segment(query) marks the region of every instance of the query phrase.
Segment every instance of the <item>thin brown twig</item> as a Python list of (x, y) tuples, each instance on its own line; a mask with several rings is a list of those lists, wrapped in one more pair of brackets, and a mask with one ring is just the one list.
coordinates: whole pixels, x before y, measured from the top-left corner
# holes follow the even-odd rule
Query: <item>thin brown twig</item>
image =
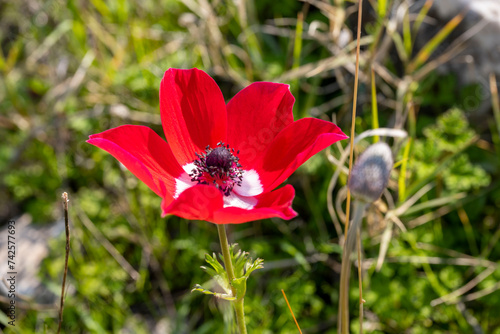
[(62, 197), (65, 223), (66, 239), (66, 247), (65, 260), (63, 280), (62, 284), (60, 301), (59, 320), (57, 333), (60, 334), (63, 319), (64, 297), (65, 291), (66, 277), (67, 279), (68, 264), (70, 248), (70, 238), (69, 223), (68, 206), (69, 200), (67, 192), (63, 192)]
[[(358, 19), (357, 36), (356, 59), (355, 78), (354, 82), (353, 105), (352, 115), (351, 122), (350, 153), (349, 158), (349, 177), (352, 169), (353, 159), (354, 140), (355, 134), (355, 124), (357, 101), (358, 84), (359, 70), (359, 62), (360, 46), (361, 30), (362, 8), (362, 0), (359, 0), (358, 5)], [(348, 189), (347, 195), (346, 212), (346, 216), (345, 224), (346, 226), (345, 231), (346, 235), (348, 230), (349, 224), (350, 202), (351, 199), (350, 192)]]
[[(358, 16), (357, 35), (356, 58), (355, 76), (353, 98), (353, 107), (351, 123), (350, 153), (349, 160), (349, 176), (351, 175), (353, 160), (353, 155), (355, 131), (355, 124), (357, 101), (359, 70), (360, 41), (361, 35), (362, 7), (362, 0), (358, 0)], [(363, 321), (363, 309), (362, 286), (361, 264), (359, 265), (358, 276), (360, 291), (359, 289), (360, 313), (360, 333), (363, 333), (362, 323)], [(351, 195), (348, 187), (347, 193), (346, 212), (346, 219), (345, 223), (346, 225), (345, 232), (347, 236), (349, 224), (350, 205)], [(358, 261), (360, 264), (360, 234), (359, 232), (360, 228), (358, 228)], [(348, 298), (348, 294), (347, 296), (344, 298)]]
[(293, 311), (289, 303), (285, 293), (283, 289), (281, 289), (281, 290), (286, 302), (289, 309), (293, 318), (298, 329), (300, 334), (302, 334), (302, 332), (298, 323), (295, 316), (294, 315)]

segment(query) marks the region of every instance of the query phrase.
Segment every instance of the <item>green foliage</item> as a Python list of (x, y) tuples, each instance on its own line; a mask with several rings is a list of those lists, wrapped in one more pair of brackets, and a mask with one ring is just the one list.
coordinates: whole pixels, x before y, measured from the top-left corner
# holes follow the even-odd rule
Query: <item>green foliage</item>
[[(69, 191), (72, 244), (62, 333), (231, 333), (234, 320), (228, 299), (231, 292), (219, 258), (206, 255), (218, 251), (217, 232), (211, 223), (185, 221), (175, 217), (161, 218), (160, 199), (110, 155), (85, 143), (89, 135), (125, 124), (140, 124), (162, 133), (157, 90), (165, 69), (200, 67), (215, 78), (227, 100), (248, 83), (260, 80), (290, 83), (295, 99), (295, 117), (311, 116), (335, 121), (348, 134), (352, 101), (355, 23), (353, 2), (339, 1), (302, 3), (297, 1), (155, 1), (95, 0), (89, 1), (23, 0), (0, 3), (0, 216), (3, 222), (27, 213), (37, 225), (49, 224), (61, 218), (59, 193)], [(369, 209), (363, 234), (365, 318), (365, 333), (472, 333), (466, 314), (473, 315), (485, 333), (499, 333), (498, 267), (463, 296), (490, 289), (491, 293), (470, 301), (464, 299), (465, 311), (458, 311), (455, 302), (431, 306), (431, 302), (467, 284), (485, 270), (483, 260), (494, 267), (499, 260), (500, 152), (495, 126), (488, 130), (488, 117), (469, 124), (468, 119), (485, 100), (477, 85), (459, 86), (454, 76), (425, 71), (433, 62), (445, 31), (421, 53), (416, 42), (420, 27), (428, 23), (429, 1), (415, 14), (405, 9), (405, 1), (367, 1), (370, 15), (364, 21), (358, 113), (355, 133), (396, 123), (411, 136), (405, 168), (395, 168), (387, 196)], [(309, 333), (336, 333), (340, 241), (326, 208), (331, 175), (341, 167), (335, 162), (345, 148), (331, 147), (331, 157), (319, 153), (287, 180), (297, 190), (293, 206), (300, 216), (290, 221), (275, 219), (229, 227), (229, 238), (253, 256), (267, 260), (264, 269), (260, 260), (248, 262), (250, 255), (241, 251), (234, 254), (239, 295), (245, 295), (245, 308), (249, 333), (298, 333), (280, 290), (284, 290), (302, 329)], [(56, 311), (32, 303), (18, 312), (19, 333), (52, 333), (57, 327)], [(37, 275), (58, 299), (64, 262), (64, 236), (49, 240), (50, 252)], [(344, 210), (346, 174), (342, 171), (332, 193), (334, 210)], [(357, 284), (351, 284), (352, 333), (359, 329)], [(383, 265), (375, 270), (386, 230), (390, 233)], [(389, 225), (387, 218), (412, 198), (414, 202)], [(401, 142), (379, 136), (391, 144), (401, 167)], [(374, 64), (374, 96), (371, 95), (370, 66)], [(394, 181), (408, 186), (400, 197)], [(8, 318), (0, 311), (0, 321), (4, 326)], [(189, 292), (197, 284), (196, 289), (211, 296)], [(205, 272), (198, 267), (208, 259)]]
[[(229, 282), (226, 270), (219, 262), (216, 257), (215, 252), (212, 257), (207, 253), (204, 260), (213, 268), (202, 266), (202, 268), (210, 275), (217, 285), (223, 289), (225, 293), (224, 294), (213, 292), (204, 288), (198, 284), (195, 285), (192, 291), (198, 291), (208, 295), (214, 295), (215, 297), (230, 301), (244, 298), (246, 291), (246, 282), (251, 273), (256, 270), (263, 268), (263, 259), (257, 259), (254, 261), (249, 257), (249, 253), (239, 250), (235, 255), (234, 250), (236, 245), (231, 245), (230, 250), (231, 260), (233, 264), (235, 277), (233, 281)], [(235, 295), (233, 294), (231, 286), (235, 289)], [(223, 261), (222, 255), (219, 254), (220, 259)]]
[(454, 108), (444, 113), (437, 118), (435, 125), (425, 128), (423, 132), (428, 141), (433, 141), (437, 151), (440, 152), (454, 152), (465, 148), (475, 136), (474, 131), (469, 128), (469, 124), (464, 114), (461, 110)]
[(482, 168), (476, 165), (473, 165), (465, 154), (458, 156), (450, 165), (449, 169), (444, 172), (444, 177), (443, 177), (446, 188), (452, 193), (457, 193), (463, 191), (477, 190), (478, 189), (489, 185), (491, 181), (490, 175)]
[(482, 167), (471, 163), (468, 155), (463, 152), (467, 147), (471, 145), (476, 136), (473, 130), (469, 126), (468, 122), (462, 110), (455, 108), (446, 112), (438, 117), (435, 124), (427, 127), (423, 131), (425, 140), (416, 140), (414, 150), (415, 158), (413, 166), (416, 178), (421, 179), (425, 179), (435, 175), (438, 170), (441, 174), (447, 193), (453, 194), (464, 191), (476, 190), (489, 184), (491, 180), (490, 177)]

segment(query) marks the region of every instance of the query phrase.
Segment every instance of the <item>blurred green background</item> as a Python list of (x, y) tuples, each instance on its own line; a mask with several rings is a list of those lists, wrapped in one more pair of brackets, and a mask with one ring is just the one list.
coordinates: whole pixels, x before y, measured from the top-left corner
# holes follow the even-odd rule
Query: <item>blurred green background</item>
[[(215, 78), (227, 100), (252, 81), (288, 82), (296, 99), (295, 118), (316, 117), (336, 122), (349, 135), (353, 92), (357, 5), (348, 1), (232, 1), (20, 0), (0, 2), (0, 215), (2, 223), (26, 213), (36, 227), (48, 226), (62, 218), (60, 198), (62, 191), (70, 193), (71, 245), (63, 333), (232, 333), (233, 316), (227, 303), (190, 291), (195, 283), (210, 286), (209, 277), (201, 268), (205, 254), (219, 251), (216, 227), (210, 223), (187, 221), (174, 217), (160, 218), (160, 199), (106, 152), (85, 143), (89, 135), (124, 124), (144, 124), (162, 135), (157, 92), (161, 78), (167, 68), (201, 68)], [(365, 3), (361, 45), (360, 80), (356, 134), (379, 127), (405, 129), (409, 135), (405, 140), (386, 139), (393, 147), (396, 164), (387, 193), (368, 210), (363, 230), (365, 333), (500, 333), (500, 265), (500, 205), (500, 115), (489, 107), (497, 94), (480, 95), (476, 84), (460, 85), (452, 73), (435, 72), (436, 67), (453, 57), (461, 15), (448, 24), (433, 25), (431, 0), (411, 12), (404, 1), (372, 1)], [(264, 269), (254, 273), (249, 281), (245, 308), (249, 333), (298, 333), (280, 290), (284, 289), (304, 333), (335, 333), (341, 252), (339, 231), (345, 212), (346, 163), (339, 160), (348, 143), (343, 141), (311, 159), (287, 181), (297, 189), (294, 208), (300, 215), (291, 221), (273, 219), (229, 227), (229, 238), (253, 256), (265, 259)], [(7, 325), (7, 305), (2, 303), (0, 321), (9, 333), (53, 333), (57, 328), (57, 304), (45, 304), (28, 296), (20, 299), (16, 328)], [(46, 239), (40, 234), (40, 242), (49, 242), (50, 251), (37, 276), (55, 296), (59, 296), (64, 263), (64, 236)], [(352, 273), (351, 300), (352, 331), (358, 331), (358, 286)], [(469, 122), (477, 107), (487, 104), (479, 122)], [(356, 155), (377, 138), (369, 137), (355, 146)], [(428, 39), (418, 34), (422, 26), (433, 32)], [(338, 169), (338, 180), (332, 178)]]

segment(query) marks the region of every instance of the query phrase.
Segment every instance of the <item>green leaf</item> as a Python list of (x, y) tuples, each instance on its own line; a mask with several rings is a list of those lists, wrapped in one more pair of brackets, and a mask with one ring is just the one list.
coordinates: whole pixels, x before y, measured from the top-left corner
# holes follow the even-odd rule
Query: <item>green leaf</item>
[(245, 277), (248, 278), (250, 274), (254, 271), (258, 269), (262, 269), (263, 267), (264, 260), (259, 258), (258, 258), (254, 261), (256, 262), (251, 263), (251, 259), (245, 263), (245, 272), (246, 270)]
[(212, 295), (216, 297), (217, 298), (226, 300), (230, 301), (234, 301), (236, 298), (230, 294), (224, 294), (213, 292), (209, 290), (203, 288), (201, 285), (197, 284), (196, 284), (191, 291), (192, 292), (197, 291), (207, 295)]
[(245, 296), (246, 290), (246, 283), (247, 277), (244, 276), (244, 277), (235, 278), (232, 283), (233, 287), (235, 288), (236, 294), (236, 298), (239, 299), (243, 298)]
[[(210, 275), (215, 282), (224, 289), (225, 294), (216, 293), (203, 288), (198, 284), (196, 284), (192, 291), (197, 291), (227, 300), (232, 300), (244, 298), (246, 291), (246, 281), (252, 272), (263, 267), (263, 259), (258, 259), (254, 261), (249, 257), (249, 253), (239, 250), (235, 253), (235, 248), (236, 244), (230, 245), (230, 254), (232, 261), (235, 278), (230, 283), (227, 274), (227, 273), (221, 263), (218, 261), (215, 253), (211, 256), (208, 254), (205, 255), (205, 260), (211, 266), (202, 266), (201, 268)], [(221, 254), (218, 255), (223, 263), (223, 258)], [(236, 296), (233, 295), (232, 288), (235, 290)]]

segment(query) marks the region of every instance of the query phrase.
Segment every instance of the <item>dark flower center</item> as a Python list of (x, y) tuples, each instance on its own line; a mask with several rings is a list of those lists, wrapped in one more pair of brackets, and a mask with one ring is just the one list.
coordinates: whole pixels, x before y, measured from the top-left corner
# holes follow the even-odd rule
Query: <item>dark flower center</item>
[(234, 157), (228, 149), (224, 147), (217, 147), (210, 152), (206, 158), (206, 163), (209, 168), (212, 167), (227, 170), (232, 167), (233, 161), (233, 157)]
[(222, 192), (225, 196), (229, 196), (235, 185), (241, 186), (243, 171), (239, 162), (239, 158), (236, 156), (240, 152), (229, 148), (229, 145), (219, 142), (216, 148), (213, 149), (207, 146), (204, 153), (200, 154), (196, 153), (198, 159), (193, 162), (195, 167), (190, 174), (191, 181), (195, 181), (201, 184), (212, 184)]

